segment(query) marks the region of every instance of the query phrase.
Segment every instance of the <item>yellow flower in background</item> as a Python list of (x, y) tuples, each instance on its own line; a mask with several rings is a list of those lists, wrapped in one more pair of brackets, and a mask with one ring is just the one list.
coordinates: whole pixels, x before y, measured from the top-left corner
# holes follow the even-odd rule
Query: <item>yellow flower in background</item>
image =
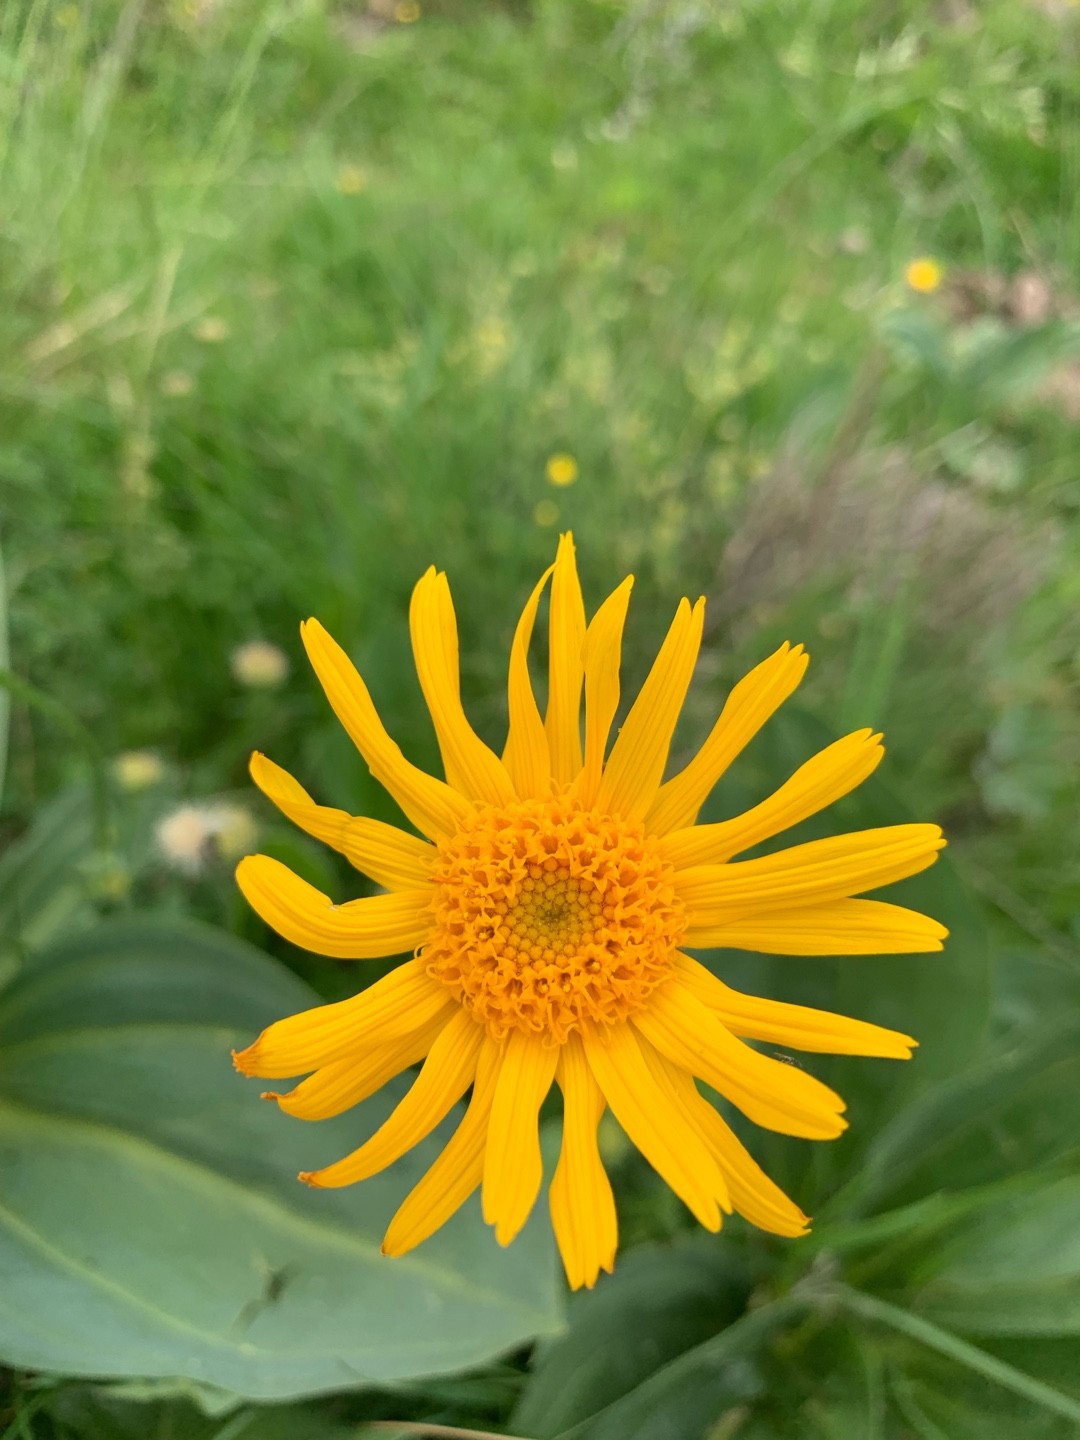
[(270, 642), (262, 640), (252, 640), (239, 646), (231, 654), (230, 665), (234, 676), (241, 685), (254, 689), (279, 687), (287, 678), (290, 666), (288, 658), (280, 648)]
[(345, 196), (357, 196), (367, 188), (369, 182), (367, 172), (361, 166), (354, 164), (345, 164), (338, 169), (335, 179), (335, 187), (339, 193)]
[(120, 788), (130, 792), (137, 792), (159, 783), (165, 775), (165, 766), (161, 759), (155, 752), (148, 750), (126, 751), (117, 756), (113, 763), (113, 771)]
[(574, 484), (579, 477), (580, 473), (578, 463), (572, 455), (565, 453), (559, 453), (551, 455), (546, 463), (545, 472), (548, 482), (554, 486), (561, 488)]
[(222, 343), (229, 338), (231, 331), (229, 325), (223, 318), (216, 316), (207, 316), (197, 324), (194, 330), (195, 337), (204, 344), (217, 344)]
[[(743, 1043), (758, 1040), (788, 1049), (907, 1058), (915, 1041), (874, 1024), (737, 992), (686, 953), (684, 947), (724, 947), (784, 955), (936, 952), (947, 932), (937, 921), (898, 905), (854, 897), (929, 867), (944, 842), (937, 825), (904, 824), (805, 843), (748, 861), (733, 858), (828, 806), (862, 782), (882, 759), (881, 737), (864, 728), (830, 745), (751, 811), (717, 823), (695, 826), (697, 812), (724, 771), (801, 681), (808, 656), (786, 643), (735, 686), (699, 753), (673, 778), (663, 781), (672, 735), (697, 662), (705, 603), (682, 600), (652, 669), (609, 748), (620, 697), (620, 651), (633, 577), (626, 579), (587, 621), (569, 534), (520, 615), (508, 664), (509, 735), (501, 757), (474, 734), (460, 703), (456, 620), (446, 576), (430, 568), (414, 589), (409, 622), (416, 666), (443, 756), (445, 782), (411, 766), (383, 727), (367, 689), (346, 655), (314, 618), (301, 627), (306, 650), (338, 719), (419, 834), (316, 804), (296, 780), (258, 753), (252, 757), (252, 777), (287, 817), (343, 854), (388, 893), (336, 904), (268, 855), (248, 856), (237, 868), (238, 883), (255, 910), (285, 938), (317, 953), (356, 960), (408, 953), (412, 957), (354, 997), (280, 1020), (233, 1058), (242, 1073), (273, 1079), (307, 1075), (293, 1090), (271, 1096), (290, 1115), (312, 1120), (342, 1113), (419, 1060), (423, 1067), (388, 1121), (352, 1155), (300, 1178), (317, 1187), (345, 1186), (380, 1172), (431, 1132), (471, 1086), (471, 1099), (453, 1137), (392, 1219), (382, 1249), (399, 1256), (425, 1240), (479, 1187), (484, 1216), (504, 1246), (522, 1229), (543, 1183), (537, 1114), (554, 1082), (563, 1094), (562, 1149), (549, 1191), (553, 1225), (571, 1286), (591, 1286), (613, 1264), (617, 1242), (615, 1204), (597, 1145), (597, 1126), (608, 1107), (627, 1135), (705, 1227), (715, 1231), (732, 1210), (773, 1234), (801, 1235), (808, 1218), (763, 1172), (696, 1084), (701, 1079), (759, 1125), (790, 1135), (829, 1140), (845, 1129), (843, 1100), (815, 1077)], [(550, 585), (548, 704), (540, 715), (526, 661), (540, 599)]]
[(213, 844), (218, 856), (227, 861), (234, 861), (249, 851), (257, 841), (259, 828), (254, 817), (245, 806), (226, 803), (214, 805), (212, 814)]
[(937, 261), (928, 257), (920, 257), (910, 262), (905, 269), (905, 279), (908, 287), (919, 293), (930, 294), (940, 287), (943, 277), (943, 269)]
[(401, 24), (411, 24), (417, 22), (421, 16), (421, 7), (417, 0), (399, 0), (394, 7), (393, 13), (395, 21)]
[(183, 397), (189, 395), (194, 390), (194, 381), (190, 374), (181, 370), (171, 370), (162, 375), (160, 382), (161, 393), (171, 398)]
[(559, 518), (559, 507), (553, 500), (545, 498), (537, 502), (533, 510), (533, 519), (536, 524), (544, 528), (549, 528), (555, 525)]

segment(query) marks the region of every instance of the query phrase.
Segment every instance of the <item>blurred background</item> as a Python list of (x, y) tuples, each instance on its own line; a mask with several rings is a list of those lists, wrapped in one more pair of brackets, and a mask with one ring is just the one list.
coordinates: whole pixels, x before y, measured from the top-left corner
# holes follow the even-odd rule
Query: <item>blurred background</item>
[[(1057, 1440), (1080, 1433), (1080, 207), (1080, 8), (1066, 0), (632, 0), (258, 0), (7, 0), (0, 11), (0, 541), (3, 569), (0, 858), (0, 1366), (0, 1437), (213, 1440), (495, 1433), (549, 1440)], [(323, 1128), (272, 1115), (230, 1070), (227, 1049), (282, 1012), (352, 992), (357, 972), (292, 950), (247, 913), (231, 881), (237, 856), (261, 847), (341, 899), (363, 882), (273, 816), (245, 777), (253, 746), (288, 766), (322, 802), (395, 818), (336, 724), (301, 656), (298, 620), (315, 613), (358, 661), (390, 730), (417, 764), (439, 763), (407, 648), (407, 596), (429, 563), (448, 570), (461, 623), (463, 687), (476, 728), (501, 741), (507, 648), (520, 607), (564, 529), (573, 529), (589, 608), (630, 570), (638, 575), (625, 655), (631, 694), (682, 595), (708, 595), (707, 644), (676, 750), (684, 756), (707, 731), (731, 682), (787, 638), (810, 649), (808, 681), (710, 801), (710, 819), (760, 799), (821, 743), (865, 724), (886, 732), (882, 775), (807, 834), (914, 818), (946, 826), (950, 858), (902, 891), (954, 929), (943, 956), (837, 961), (710, 958), (736, 985), (893, 1024), (923, 1041), (911, 1067), (852, 1059), (813, 1065), (849, 1098), (853, 1129), (830, 1147), (758, 1133), (750, 1146), (818, 1223), (807, 1241), (774, 1241), (733, 1220), (720, 1237), (703, 1236), (612, 1125), (603, 1134), (625, 1238), (616, 1276), (567, 1303), (543, 1217), (504, 1255), (471, 1211), (396, 1269), (377, 1259), (379, 1234), (425, 1157), (328, 1201), (292, 1179), (384, 1114), (392, 1096)]]

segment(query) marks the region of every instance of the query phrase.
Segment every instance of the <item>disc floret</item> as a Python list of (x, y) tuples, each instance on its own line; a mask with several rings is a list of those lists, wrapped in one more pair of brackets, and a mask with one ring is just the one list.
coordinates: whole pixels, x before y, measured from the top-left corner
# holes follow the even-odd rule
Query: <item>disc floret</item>
[(429, 970), (497, 1039), (517, 1028), (562, 1044), (573, 1031), (621, 1021), (641, 1007), (655, 988), (670, 977), (687, 922), (674, 890), (674, 872), (640, 823), (589, 810), (567, 794), (478, 808), (449, 840), (441, 842), (435, 874), (435, 928), (422, 956)]

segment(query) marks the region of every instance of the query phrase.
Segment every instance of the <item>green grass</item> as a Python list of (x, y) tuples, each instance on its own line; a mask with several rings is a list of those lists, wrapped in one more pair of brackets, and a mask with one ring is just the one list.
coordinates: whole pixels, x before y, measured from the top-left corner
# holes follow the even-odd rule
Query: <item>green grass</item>
[[(404, 642), (409, 588), (431, 562), (449, 571), (462, 628), (463, 685), (478, 727), (494, 741), (504, 724), (504, 664), (517, 611), (563, 528), (573, 528), (590, 606), (631, 569), (638, 577), (627, 665), (640, 678), (680, 594), (710, 596), (708, 650), (680, 746), (700, 736), (728, 682), (784, 638), (806, 641), (814, 659), (805, 702), (830, 733), (871, 723), (887, 732), (887, 780), (918, 816), (947, 824), (962, 881), (990, 918), (995, 970), (994, 1045), (1019, 1046), (1080, 997), (1080, 486), (1076, 475), (1080, 332), (1080, 17), (1064, 4), (750, 3), (439, 5), (410, 25), (332, 1), (12, 3), (0, 13), (0, 510), (14, 693), (2, 823), (16, 837), (52, 797), (130, 747), (154, 747), (170, 765), (166, 786), (132, 800), (110, 791), (73, 871), (96, 905), (192, 911), (276, 947), (239, 908), (224, 864), (194, 883), (168, 874), (147, 839), (162, 810), (187, 798), (248, 797), (244, 760), (255, 744), (294, 770), (325, 800), (378, 813), (383, 803), (336, 731), (301, 657), (296, 622), (315, 613), (358, 659), (391, 730), (419, 763), (436, 763)], [(911, 1336), (833, 1354), (834, 1374), (818, 1383), (814, 1321), (792, 1370), (803, 1434), (876, 1436), (965, 1436), (972, 1416), (995, 1423), (998, 1392), (905, 1369)], [(38, 1404), (16, 1385), (0, 1404), (0, 1436), (98, 1434), (91, 1406)], [(286, 649), (293, 672), (273, 697), (242, 692), (228, 668), (233, 647), (258, 635)], [(628, 1232), (647, 1240), (682, 1224), (630, 1161), (624, 1171)], [(506, 1384), (466, 1394), (408, 1412), (487, 1427), (508, 1423)], [(783, 1417), (733, 1399), (730, 1434), (749, 1440), (788, 1434)], [(939, 258), (947, 283), (935, 296), (910, 294), (903, 267), (919, 254)], [(1003, 1410), (1001, 1435), (1057, 1436), (1057, 1422)], [(544, 481), (547, 456), (573, 453), (581, 479), (562, 491)], [(1037, 324), (1018, 323), (1017, 278), (1045, 287)], [(1055, 1382), (1051, 1345), (1017, 1365)], [(289, 857), (338, 883), (324, 859), (296, 844)], [(323, 988), (345, 983), (289, 954)]]

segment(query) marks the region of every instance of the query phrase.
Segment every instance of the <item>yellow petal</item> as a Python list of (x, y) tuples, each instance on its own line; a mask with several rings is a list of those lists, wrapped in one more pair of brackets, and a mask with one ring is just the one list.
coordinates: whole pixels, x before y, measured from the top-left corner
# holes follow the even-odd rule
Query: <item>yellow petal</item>
[(579, 1037), (573, 1034), (561, 1050), (557, 1078), (564, 1097), (563, 1132), (560, 1157), (550, 1189), (550, 1208), (553, 1227), (570, 1286), (593, 1288), (601, 1269), (612, 1272), (617, 1245), (617, 1219), (611, 1186), (600, 1157), (595, 1132), (606, 1107), (604, 1098), (588, 1064)]
[(301, 626), (301, 636), (311, 662), (334, 712), (363, 756), (374, 778), (391, 794), (407, 817), (422, 833), (435, 838), (452, 834), (471, 809), (467, 799), (442, 781), (423, 772), (408, 762), (381, 723), (366, 686), (343, 650), (334, 642), (317, 620), (310, 619)]
[(549, 692), (545, 726), (549, 745), (552, 774), (557, 783), (568, 783), (579, 773), (582, 763), (580, 728), (580, 707), (584, 668), (585, 611), (576, 566), (572, 536), (568, 532), (560, 538), (553, 574), (549, 626)]
[(473, 1091), (466, 1113), (450, 1141), (402, 1204), (390, 1223), (382, 1245), (383, 1253), (398, 1257), (413, 1249), (449, 1219), (481, 1184), (490, 1110), (495, 1088), (501, 1047), (485, 1035), (479, 1055)]
[(685, 954), (677, 957), (677, 974), (690, 992), (705, 1005), (736, 1035), (803, 1051), (908, 1059), (917, 1042), (907, 1035), (873, 1024), (830, 1012), (745, 994), (727, 986), (696, 960)]
[[(682, 1122), (696, 1134), (709, 1153), (714, 1153), (707, 1134), (699, 1122), (699, 1118), (692, 1108), (687, 1106), (683, 1096), (672, 1082), (670, 1062), (639, 1032), (637, 1038), (654, 1083), (671, 1112), (681, 1117)], [(714, 1198), (723, 1212), (730, 1214), (733, 1209), (723, 1169), (718, 1163), (718, 1176)]]
[(665, 835), (660, 845), (666, 858), (677, 868), (720, 863), (797, 824), (830, 805), (859, 785), (872, 773), (884, 755), (880, 734), (864, 729), (836, 741), (805, 763), (771, 796), (743, 814), (717, 823), (685, 828)]
[(275, 1100), (283, 1111), (297, 1118), (311, 1121), (325, 1119), (342, 1113), (368, 1097), (405, 1069), (424, 1058), (449, 1018), (454, 1004), (447, 996), (448, 1004), (431, 1023), (386, 1043), (364, 1048), (344, 1059), (321, 1067), (288, 1093), (264, 1092), (264, 1098)]
[(585, 806), (593, 804), (599, 786), (610, 729), (617, 711), (620, 697), (620, 669), (622, 636), (633, 580), (631, 575), (601, 605), (589, 625), (586, 633), (584, 654), (586, 703), (584, 768), (577, 784), (577, 796)]
[(465, 715), (460, 697), (458, 639), (456, 619), (446, 575), (431, 567), (415, 586), (410, 607), (410, 629), (417, 673), (433, 721), (448, 782), (455, 789), (478, 803), (503, 804), (515, 797), (512, 782), (501, 760), (474, 732)]
[(642, 1050), (642, 1042), (628, 1024), (601, 1027), (583, 1038), (589, 1064), (612, 1111), (633, 1144), (706, 1228), (715, 1231), (719, 1229), (722, 1221), (716, 1196), (724, 1191), (718, 1165), (689, 1125), (659, 1090)]
[(234, 1053), (234, 1063), (242, 1073), (270, 1079), (290, 1077), (342, 1060), (366, 1046), (385, 1045), (432, 1022), (446, 1008), (448, 991), (429, 976), (423, 961), (413, 959), (402, 964), (357, 995), (337, 1003), (318, 1006), (271, 1024), (247, 1049)]
[(553, 1081), (559, 1049), (521, 1031), (512, 1031), (504, 1048), (491, 1111), (483, 1177), (482, 1203), (485, 1222), (494, 1225), (499, 1245), (508, 1245), (524, 1225), (538, 1195), (542, 1179), (542, 1164), (538, 1128), (538, 1111)]
[(308, 833), (346, 856), (354, 867), (389, 889), (419, 889), (431, 884), (436, 851), (430, 844), (395, 827), (373, 819), (352, 816), (343, 810), (317, 805), (293, 776), (256, 751), (251, 757), (250, 770), (253, 779), (266, 796), (290, 819)]
[(844, 899), (823, 904), (779, 910), (772, 914), (759, 914), (736, 918), (725, 924), (690, 928), (683, 942), (692, 947), (717, 947), (780, 955), (841, 955), (923, 953), (940, 951), (949, 931), (938, 922), (918, 912), (889, 903), (870, 900)]
[(718, 1112), (698, 1091), (692, 1075), (657, 1052), (657, 1063), (666, 1067), (670, 1079), (683, 1104), (705, 1137), (725, 1176), (734, 1209), (751, 1223), (768, 1232), (795, 1238), (808, 1232), (809, 1219), (760, 1168)]
[(242, 859), (236, 870), (237, 883), (251, 906), (274, 930), (292, 943), (326, 956), (347, 959), (375, 958), (412, 951), (429, 935), (433, 922), (430, 908), (431, 888), (368, 897), (337, 905), (278, 861), (262, 854)]
[(723, 773), (768, 719), (800, 683), (809, 660), (800, 645), (792, 648), (786, 642), (777, 652), (759, 665), (735, 686), (702, 749), (683, 770), (660, 788), (646, 818), (650, 833), (661, 835), (691, 825), (705, 800)]
[(909, 877), (932, 865), (945, 842), (938, 825), (902, 824), (816, 840), (763, 857), (720, 865), (696, 867), (676, 872), (675, 891), (686, 908), (690, 932), (723, 924), (737, 917), (838, 900)]
[(351, 1184), (378, 1173), (423, 1140), (446, 1116), (474, 1079), (477, 1059), (484, 1034), (482, 1027), (465, 1011), (458, 1009), (436, 1038), (413, 1085), (385, 1122), (366, 1143), (343, 1159), (318, 1171), (301, 1173), (300, 1179), (317, 1188), (335, 1188)]
[(812, 1075), (761, 1054), (734, 1037), (708, 1008), (692, 995), (679, 978), (654, 991), (646, 1007), (634, 1015), (632, 1022), (643, 1036), (674, 1063), (700, 1077), (744, 1112), (755, 1123), (782, 1133), (820, 1139), (833, 1138), (847, 1126), (840, 1113), (846, 1108), (840, 1097)]
[(665, 767), (671, 740), (693, 673), (699, 651), (704, 617), (704, 600), (699, 600), (693, 608), (683, 599), (656, 660), (616, 739), (601, 779), (596, 801), (598, 809), (630, 819), (643, 818), (654, 802)]
[(550, 790), (551, 766), (547, 735), (535, 698), (528, 667), (528, 653), (539, 603), (543, 590), (554, 570), (552, 565), (545, 571), (526, 604), (517, 625), (511, 649), (508, 682), (508, 735), (503, 759), (519, 798), (544, 797)]

